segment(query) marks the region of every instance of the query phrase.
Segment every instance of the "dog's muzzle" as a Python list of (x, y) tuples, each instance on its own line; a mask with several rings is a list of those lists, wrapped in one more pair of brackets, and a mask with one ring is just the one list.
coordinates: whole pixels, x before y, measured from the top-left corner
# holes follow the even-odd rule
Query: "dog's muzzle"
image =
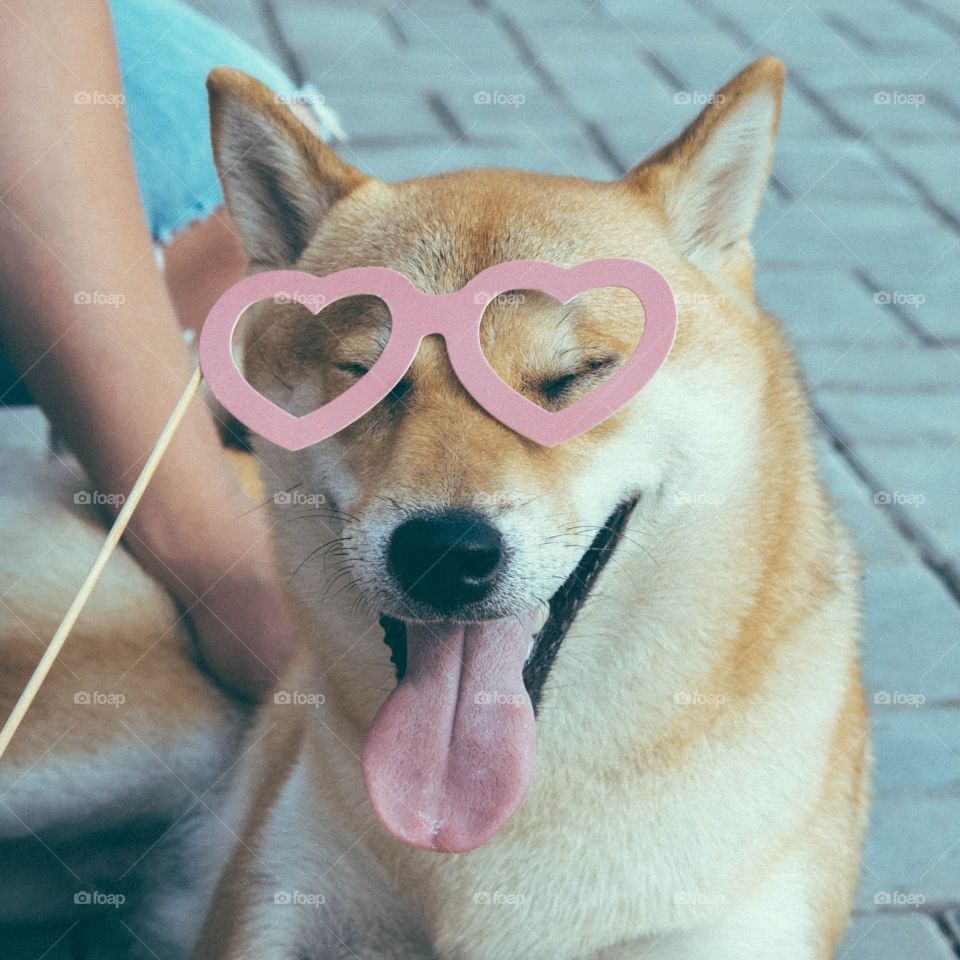
[[(573, 571), (549, 601), (549, 616), (540, 631), (535, 635), (533, 648), (524, 669), (523, 678), (535, 710), (539, 708), (545, 683), (564, 639), (597, 580), (618, 546), (640, 497), (633, 497), (616, 508), (596, 535)], [(403, 621), (383, 613), (380, 621), (398, 681), (402, 679), (406, 670), (406, 627)]]

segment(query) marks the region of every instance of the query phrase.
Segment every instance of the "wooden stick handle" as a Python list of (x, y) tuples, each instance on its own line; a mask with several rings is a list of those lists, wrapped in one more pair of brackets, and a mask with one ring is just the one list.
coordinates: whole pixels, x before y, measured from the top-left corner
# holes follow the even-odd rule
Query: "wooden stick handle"
[(115, 520), (105, 541), (80, 588), (13, 709), (0, 731), (0, 757), (1, 759), (34, 700), (98, 581), (110, 557), (119, 543), (131, 518), (199, 387), (202, 377), (199, 365), (193, 373)]

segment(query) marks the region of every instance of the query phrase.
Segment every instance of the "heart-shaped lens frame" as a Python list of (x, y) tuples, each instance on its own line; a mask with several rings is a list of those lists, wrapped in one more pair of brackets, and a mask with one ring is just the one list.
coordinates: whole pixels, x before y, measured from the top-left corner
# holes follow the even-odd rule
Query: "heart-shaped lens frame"
[[(201, 331), (199, 349), (201, 369), (211, 391), (229, 412), (259, 435), (288, 450), (298, 450), (332, 436), (367, 413), (397, 385), (412, 364), (423, 337), (434, 334), (444, 337), (450, 362), (461, 384), (481, 407), (517, 433), (548, 448), (587, 431), (619, 410), (645, 386), (665, 361), (673, 345), (677, 326), (677, 308), (670, 284), (655, 268), (638, 260), (602, 259), (565, 269), (542, 261), (510, 261), (484, 270), (457, 292), (437, 295), (420, 292), (405, 276), (384, 267), (355, 267), (321, 277), (293, 270), (268, 271), (249, 276), (230, 287), (213, 306)], [(626, 362), (587, 396), (557, 411), (548, 411), (512, 389), (490, 366), (481, 350), (480, 327), (485, 307), (503, 292), (535, 289), (564, 304), (583, 291), (603, 287), (621, 287), (633, 293), (644, 307), (644, 330), (638, 345)], [(272, 299), (325, 307), (345, 297), (374, 294), (386, 303), (391, 315), (391, 333), (385, 349), (367, 373), (336, 398), (301, 418), (289, 413), (252, 388), (236, 365), (231, 343), (242, 313), (256, 302)]]

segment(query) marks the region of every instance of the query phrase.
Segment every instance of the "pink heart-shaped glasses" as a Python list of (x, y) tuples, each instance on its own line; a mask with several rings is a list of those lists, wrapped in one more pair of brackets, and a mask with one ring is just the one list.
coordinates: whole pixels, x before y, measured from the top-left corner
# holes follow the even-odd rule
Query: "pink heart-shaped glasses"
[[(436, 295), (422, 293), (403, 275), (384, 267), (350, 268), (321, 278), (294, 270), (269, 271), (250, 276), (229, 287), (210, 311), (198, 341), (201, 370), (212, 392), (230, 413), (252, 430), (281, 447), (294, 451), (328, 438), (364, 415), (391, 392), (408, 370), (424, 337), (433, 333), (444, 337), (450, 362), (461, 384), (483, 409), (517, 433), (548, 448), (587, 431), (620, 409), (641, 390), (665, 361), (676, 335), (677, 311), (672, 290), (665, 278), (647, 263), (625, 259), (601, 259), (566, 269), (542, 261), (511, 261), (483, 270), (456, 293)], [(484, 310), (499, 294), (513, 290), (538, 290), (564, 303), (583, 291), (601, 287), (621, 287), (633, 292), (644, 308), (644, 330), (639, 344), (625, 363), (586, 397), (557, 411), (548, 411), (516, 392), (490, 367), (481, 349), (480, 326)], [(365, 375), (330, 402), (302, 417), (290, 414), (256, 391), (245, 379), (236, 365), (231, 344), (242, 312), (257, 301), (280, 297), (303, 304), (319, 304), (318, 310), (338, 300), (355, 295), (372, 295), (384, 300), (391, 314), (391, 333), (384, 351)]]

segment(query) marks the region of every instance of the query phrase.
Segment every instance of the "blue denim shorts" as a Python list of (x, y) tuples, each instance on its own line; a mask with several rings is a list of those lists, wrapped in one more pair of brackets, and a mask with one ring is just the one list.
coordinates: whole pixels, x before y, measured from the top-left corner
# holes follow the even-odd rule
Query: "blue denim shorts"
[(269, 59), (213, 20), (179, 0), (112, 0), (111, 4), (133, 154), (146, 217), (155, 240), (164, 244), (181, 228), (207, 215), (224, 201), (212, 159), (205, 78), (212, 68), (220, 65), (236, 67), (262, 81), (289, 102), (296, 100), (312, 108), (320, 133), (338, 134), (335, 117), (321, 107), (322, 99), (315, 91), (298, 87)]

